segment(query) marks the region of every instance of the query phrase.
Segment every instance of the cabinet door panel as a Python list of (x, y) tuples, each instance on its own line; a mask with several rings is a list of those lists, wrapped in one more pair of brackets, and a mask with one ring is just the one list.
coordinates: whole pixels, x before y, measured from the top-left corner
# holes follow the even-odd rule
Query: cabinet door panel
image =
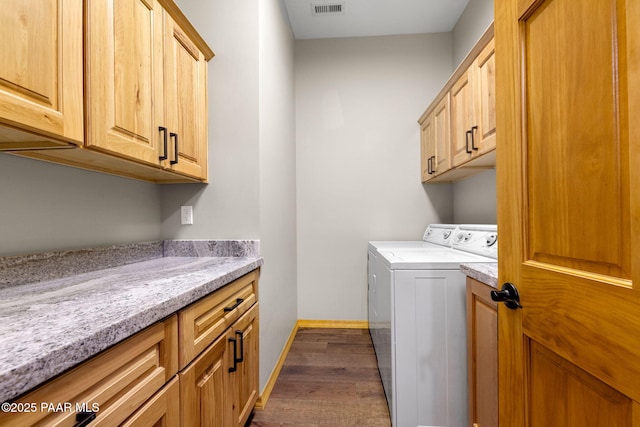
[(87, 146), (121, 156), (152, 164), (159, 164), (158, 143), (161, 135), (158, 128), (162, 123), (162, 81), (163, 77), (162, 66), (162, 10), (155, 0), (115, 0), (111, 2), (100, 0), (87, 3), (88, 28), (87, 41), (88, 64), (87, 71), (87, 121), (88, 135)]
[(240, 318), (232, 328), (232, 331), (238, 341), (242, 340), (242, 344), (239, 344), (238, 355), (241, 356), (242, 361), (237, 364), (237, 370), (231, 374), (232, 387), (235, 405), (234, 406), (234, 417), (232, 426), (243, 427), (255, 405), (258, 395), (259, 337), (258, 312), (259, 308), (257, 302), (247, 313)]
[(233, 364), (229, 360), (229, 350), (228, 340), (231, 336), (230, 332), (221, 336), (210, 346), (187, 368), (180, 373), (181, 405), (182, 425), (194, 427), (227, 427), (230, 416), (230, 404), (228, 388), (228, 369)]
[(207, 68), (204, 56), (172, 19), (167, 17), (167, 26), (165, 46), (166, 83), (166, 118), (170, 131), (176, 135), (172, 139), (169, 151), (169, 159), (177, 163), (169, 164), (172, 169), (192, 176), (206, 179), (207, 175), (206, 159), (207, 155), (207, 132), (206, 123), (207, 119), (206, 94)]
[(495, 42), (493, 38), (479, 55), (476, 61), (476, 80), (477, 102), (476, 107), (477, 111), (476, 124), (478, 128), (474, 134), (476, 151), (473, 155), (480, 155), (495, 148), (496, 142), (495, 88)]
[(421, 125), (421, 172), (422, 182), (426, 182), (431, 178), (433, 171), (432, 161), (435, 156), (435, 147), (433, 125), (433, 113), (430, 113), (429, 115)]
[(435, 174), (443, 173), (451, 168), (451, 144), (450, 121), (450, 96), (448, 93), (434, 110), (434, 131), (435, 153), (435, 158), (433, 167)]
[[(0, 59), (0, 122), (15, 127), (80, 143), (83, 137), (82, 80), (82, 5), (78, 1), (56, 0), (15, 0), (0, 16), (0, 38), (3, 42), (5, 52)], [(15, 135), (0, 136), (0, 141), (15, 140)]]
[(470, 136), (467, 136), (467, 131), (470, 131), (475, 124), (474, 99), (475, 95), (473, 89), (473, 69), (469, 68), (459, 79), (453, 86), (451, 90), (451, 133), (453, 166), (456, 166), (470, 159), (472, 155)]

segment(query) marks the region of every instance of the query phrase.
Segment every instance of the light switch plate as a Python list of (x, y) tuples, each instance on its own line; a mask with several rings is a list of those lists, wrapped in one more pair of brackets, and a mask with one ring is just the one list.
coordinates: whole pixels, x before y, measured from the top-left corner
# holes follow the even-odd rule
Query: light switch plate
[(181, 206), (181, 224), (184, 225), (192, 225), (193, 223), (193, 210), (192, 206)]

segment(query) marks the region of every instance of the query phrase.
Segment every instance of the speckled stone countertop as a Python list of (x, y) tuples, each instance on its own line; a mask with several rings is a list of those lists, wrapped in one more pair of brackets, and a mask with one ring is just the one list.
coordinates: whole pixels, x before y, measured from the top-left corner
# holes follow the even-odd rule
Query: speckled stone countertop
[(461, 264), (460, 269), (466, 275), (495, 288), (498, 288), (498, 263), (469, 263), (467, 264)]
[[(121, 265), (68, 275), (63, 273), (52, 274), (60, 278), (40, 280), (36, 283), (24, 283), (24, 275), (17, 275), (14, 283), (5, 283), (0, 290), (0, 402), (12, 399), (199, 299), (262, 265), (263, 261), (259, 254), (259, 241), (165, 241), (160, 244), (159, 257), (130, 263), (120, 259)], [(28, 263), (20, 262), (19, 257), (0, 259), (0, 276), (9, 273), (17, 264), (27, 268)], [(46, 256), (29, 256), (36, 262), (57, 257), (50, 253)], [(85, 251), (67, 252), (61, 259), (82, 255)], [(148, 253), (149, 245), (145, 242), (143, 252)], [(45, 273), (43, 277), (50, 277), (52, 273)]]

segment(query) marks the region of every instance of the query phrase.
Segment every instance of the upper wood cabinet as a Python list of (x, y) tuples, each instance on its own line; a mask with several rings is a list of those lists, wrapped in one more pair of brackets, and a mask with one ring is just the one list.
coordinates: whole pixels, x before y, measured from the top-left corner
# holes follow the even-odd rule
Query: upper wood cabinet
[(421, 127), (421, 148), (422, 182), (454, 181), (486, 169), (495, 167), (495, 69), (493, 30), (492, 25), (465, 59), (418, 121)]
[(453, 166), (459, 166), (488, 152), (495, 149), (495, 57), (495, 43), (492, 38), (478, 56), (473, 63), (451, 88), (450, 94), (451, 98)]
[(86, 91), (87, 95), (87, 147), (174, 171), (202, 180), (207, 180), (207, 114), (206, 95), (207, 61), (203, 52), (157, 0), (101, 0), (88, 3)]
[[(78, 148), (70, 150), (50, 150), (50, 144), (31, 144), (26, 151), (23, 143), (8, 139), (3, 146), (0, 138), (0, 150), (15, 150), (13, 154), (159, 183), (188, 182), (207, 182), (207, 61), (213, 57), (213, 53), (172, 0), (94, 0), (84, 3), (84, 76), (82, 72), (82, 5), (78, 6), (77, 24), (69, 27), (78, 30), (80, 40), (72, 47), (78, 57), (79, 71), (76, 77), (64, 75), (64, 82), (78, 80), (80, 101)], [(84, 77), (84, 137), (82, 125), (82, 81)], [(34, 6), (24, 13), (24, 17), (39, 9)], [(7, 57), (15, 59), (13, 51)]]
[(165, 47), (164, 51), (165, 65), (165, 120), (170, 136), (169, 152), (164, 154), (168, 157), (164, 164), (172, 169), (188, 175), (205, 179), (207, 175), (207, 60), (202, 52), (189, 38), (179, 25), (167, 14), (165, 24)]
[(87, 27), (86, 65), (87, 133), (86, 147), (92, 148), (154, 165), (160, 165), (160, 137), (158, 126), (164, 124), (163, 95), (163, 53), (164, 11), (157, 1), (123, 0), (96, 0), (86, 3)]
[(83, 139), (83, 109), (82, 2), (71, 0), (15, 0), (0, 13), (0, 38), (3, 43), (3, 53), (0, 59), (0, 150), (9, 147), (23, 149), (35, 147), (72, 147), (76, 144), (81, 144)]
[(421, 118), (419, 122), (421, 126), (421, 150), (422, 178), (423, 182), (430, 180), (450, 169), (451, 164), (450, 147), (450, 100), (448, 92), (431, 112)]

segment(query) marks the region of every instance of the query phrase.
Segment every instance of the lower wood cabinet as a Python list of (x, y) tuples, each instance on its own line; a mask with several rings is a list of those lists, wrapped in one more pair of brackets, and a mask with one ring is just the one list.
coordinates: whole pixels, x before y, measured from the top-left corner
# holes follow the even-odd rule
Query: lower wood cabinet
[(498, 344), (497, 340), (498, 328), (497, 303), (491, 300), (490, 293), (495, 288), (468, 277), (466, 284), (467, 314), (467, 339), (468, 369), (469, 425), (475, 427), (498, 427)]
[(42, 424), (49, 426), (74, 426), (79, 420), (79, 409), (93, 412), (91, 426), (107, 426), (120, 425), (137, 411), (177, 373), (177, 317), (173, 315), (164, 321), (159, 322), (64, 374), (46, 383), (35, 390), (15, 401), (16, 405), (32, 405), (33, 411), (7, 412), (0, 412), (0, 426), (29, 426)]
[[(160, 321), (12, 402), (17, 407), (35, 409), (31, 411), (0, 412), (0, 427), (9, 426), (16, 427), (39, 425), (56, 426), (73, 426), (80, 425), (101, 426), (226, 427), (244, 427), (258, 398), (259, 331), (259, 311), (257, 288), (259, 270), (254, 270), (164, 320)], [(48, 409), (43, 403), (71, 405), (63, 410)]]
[[(212, 343), (180, 372), (180, 395), (183, 426), (240, 427), (244, 426), (258, 398), (258, 355), (259, 341), (258, 305), (256, 298), (257, 272), (242, 277), (230, 285), (229, 289), (237, 288), (236, 294), (228, 295), (223, 299), (211, 298), (209, 302), (210, 310), (203, 306), (204, 299), (185, 309), (185, 312), (195, 310), (202, 314), (197, 322), (203, 331), (207, 329), (205, 325), (213, 326), (224, 321), (224, 317), (236, 318), (238, 310), (245, 312), (221, 334), (215, 337)], [(222, 311), (216, 309), (223, 300), (230, 300), (236, 303), (226, 307), (226, 316), (215, 316)], [(189, 343), (193, 338), (191, 323), (183, 322), (180, 327), (189, 333)], [(179, 318), (194, 318), (194, 316), (182, 311)], [(243, 308), (243, 302), (253, 300), (252, 305)], [(245, 299), (240, 296), (251, 296)]]
[(180, 426), (180, 418), (179, 403), (180, 393), (178, 376), (176, 376), (128, 419), (121, 425), (124, 427), (146, 427), (151, 426), (174, 427)]

